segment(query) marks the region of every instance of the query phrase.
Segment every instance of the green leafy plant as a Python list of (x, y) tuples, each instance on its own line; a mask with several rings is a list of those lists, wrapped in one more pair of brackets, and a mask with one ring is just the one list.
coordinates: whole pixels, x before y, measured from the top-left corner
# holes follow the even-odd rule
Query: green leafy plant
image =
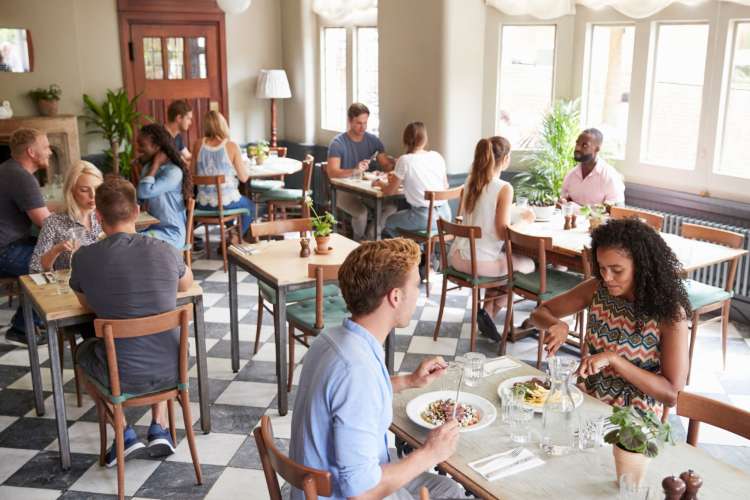
[(32, 98), (34, 101), (45, 100), (55, 101), (59, 101), (62, 94), (62, 90), (60, 86), (56, 84), (52, 84), (47, 88), (37, 88), (33, 89), (28, 92), (28, 96)]
[(253, 157), (257, 157), (259, 156), (265, 158), (268, 156), (270, 150), (269, 145), (267, 141), (262, 140), (257, 142), (257, 144), (253, 145), (249, 145), (247, 149), (248, 153), (248, 156)]
[(606, 206), (598, 204), (596, 205), (587, 205), (580, 208), (580, 214), (585, 217), (593, 218), (597, 218), (599, 219), (603, 218), (607, 215)]
[(531, 205), (542, 206), (548, 206), (555, 203), (559, 199), (563, 181), (565, 176), (576, 164), (574, 157), (575, 142), (580, 131), (580, 108), (578, 100), (567, 101), (558, 99), (545, 114), (540, 131), (540, 143), (538, 148), (526, 154), (521, 162), (527, 169), (517, 174), (514, 178), (515, 189), (519, 195), (527, 197)]
[(312, 198), (306, 197), (305, 202), (312, 212), (313, 216), (312, 218), (313, 234), (316, 237), (322, 237), (329, 236), (333, 231), (334, 226), (337, 222), (331, 213), (327, 211), (321, 216), (315, 210)]
[(627, 451), (644, 454), (649, 457), (657, 456), (660, 444), (668, 442), (674, 444), (670, 423), (662, 423), (652, 411), (643, 412), (631, 406), (622, 408), (613, 407), (613, 414), (608, 420), (617, 427), (609, 432), (604, 436), (605, 442), (618, 446)]
[(133, 160), (133, 147), (134, 127), (143, 119), (151, 120), (151, 118), (137, 111), (137, 102), (140, 95), (129, 99), (124, 88), (116, 91), (107, 90), (105, 101), (99, 104), (86, 94), (82, 95), (86, 112), (85, 120), (91, 129), (86, 133), (99, 134), (110, 144), (110, 148), (104, 151), (107, 156), (107, 161), (116, 175), (130, 176), (131, 165)]

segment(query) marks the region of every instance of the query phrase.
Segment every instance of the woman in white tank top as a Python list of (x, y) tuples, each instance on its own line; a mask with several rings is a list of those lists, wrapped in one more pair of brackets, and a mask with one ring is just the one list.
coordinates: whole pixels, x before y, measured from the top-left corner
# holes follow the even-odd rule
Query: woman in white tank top
[[(513, 197), (513, 188), (511, 184), (500, 179), (500, 174), (510, 164), (510, 143), (503, 137), (496, 136), (488, 139), (481, 139), (477, 144), (470, 174), (464, 186), (463, 213), (464, 225), (482, 227), (482, 237), (476, 240), (477, 271), (481, 276), (498, 277), (507, 275), (507, 261), (503, 248), (506, 228), (511, 222), (511, 212)], [(496, 340), (500, 337), (494, 323), (494, 317), (502, 308), (507, 300), (500, 289), (488, 289), (485, 295), (485, 303), (478, 313), (478, 325), (482, 333)], [(460, 272), (471, 273), (471, 258), (469, 240), (465, 238), (456, 238), (449, 252), (448, 264)], [(513, 255), (514, 270), (526, 273), (534, 271), (534, 262), (526, 257)], [(533, 214), (529, 211), (522, 214), (522, 222), (533, 222)]]

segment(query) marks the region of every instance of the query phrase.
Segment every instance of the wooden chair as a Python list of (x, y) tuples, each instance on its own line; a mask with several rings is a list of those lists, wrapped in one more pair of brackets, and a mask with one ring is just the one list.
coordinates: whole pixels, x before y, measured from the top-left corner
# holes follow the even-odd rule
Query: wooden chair
[[(690, 279), (684, 281), (692, 310), (690, 336), (689, 359), (690, 367), (687, 381), (689, 382), (696, 337), (701, 315), (721, 309), (722, 351), (722, 368), (726, 369), (726, 359), (730, 308), (738, 264), (741, 257), (737, 256), (730, 261), (728, 270), (723, 288), (709, 285)], [(682, 223), (681, 235), (685, 238), (707, 241), (712, 243), (737, 249), (743, 247), (745, 235), (725, 230), (694, 224)]]
[(192, 263), (192, 259), (194, 224), (195, 200), (194, 198), (189, 198), (186, 204), (186, 241), (183, 250), (183, 254), (184, 260), (188, 268), (191, 268)]
[(435, 202), (445, 200), (460, 199), (457, 215), (455, 216), (459, 217), (462, 211), (463, 193), (463, 186), (453, 188), (443, 191), (425, 191), (425, 198), (428, 202), (428, 216), (426, 229), (422, 230), (413, 230), (397, 229), (402, 236), (413, 240), (423, 246), (424, 250), (423, 257), (425, 264), (426, 288), (426, 297), (430, 297), (430, 284), (429, 279), (433, 248), (439, 240), (439, 236), (437, 230), (432, 229), (435, 222), (434, 215)]
[(275, 444), (271, 422), (269, 416), (265, 415), (261, 417), (260, 425), (254, 429), (253, 433), (263, 468), (269, 494), (271, 500), (282, 500), (281, 489), (278, 481), (277, 474), (292, 486), (303, 491), (307, 500), (317, 500), (319, 495), (325, 497), (332, 496), (332, 477), (330, 472), (307, 467), (296, 463), (278, 449)]
[[(480, 290), (484, 289), (504, 287), (507, 283), (507, 276), (499, 277), (484, 277), (479, 275), (476, 270), (476, 240), (481, 238), (482, 232), (481, 228), (477, 226), (467, 226), (451, 223), (440, 218), (437, 222), (441, 259), (441, 266), (443, 270), (443, 282), (438, 317), (432, 340), (437, 341), (443, 316), (447, 292), (456, 289), (466, 287), (472, 289), (471, 333), (470, 350), (475, 352), (476, 348), (477, 315)], [(469, 239), (471, 258), (471, 274), (463, 273), (448, 265), (448, 248), (445, 242), (460, 237)], [(448, 289), (448, 282), (455, 284), (454, 288)]]
[[(193, 182), (195, 186), (213, 186), (217, 191), (218, 208), (210, 210), (194, 209), (194, 219), (197, 226), (204, 226), (205, 230), (205, 241), (206, 257), (210, 259), (209, 225), (218, 225), (220, 229), (221, 250), (224, 264), (224, 270), (226, 273), (228, 267), (227, 252), (227, 236), (234, 230), (237, 234), (240, 241), (242, 243), (241, 216), (250, 217), (249, 211), (245, 208), (225, 209), (223, 206), (221, 187), (225, 180), (223, 175), (217, 176), (197, 176), (193, 177)], [(233, 223), (228, 228), (226, 223)]]
[(6, 276), (2, 276), (0, 279), (0, 296), (8, 297), (8, 307), (13, 309), (13, 296), (20, 296), (20, 289), (18, 281), (18, 277)]
[(699, 427), (701, 422), (718, 427), (750, 440), (750, 412), (746, 411), (723, 402), (711, 399), (707, 397), (682, 391), (678, 393), (676, 408), (677, 416), (687, 417), (689, 420), (687, 436), (687, 443), (693, 446), (697, 446)]
[[(254, 240), (264, 236), (277, 236), (292, 232), (299, 232), (302, 237), (304, 233), (312, 231), (312, 221), (309, 217), (305, 219), (291, 219), (251, 224), (250, 233)], [(276, 318), (276, 294), (275, 290), (263, 282), (259, 280), (258, 307), (255, 342), (253, 354), (257, 354), (259, 348), (263, 314), (265, 309)], [(288, 304), (305, 300), (315, 299), (315, 288), (311, 286), (289, 292), (286, 299)], [(324, 295), (336, 295), (340, 292), (336, 285), (325, 285), (324, 290)], [(271, 305), (270, 309), (267, 304)]]
[(302, 189), (276, 189), (270, 190), (260, 195), (259, 200), (262, 203), (266, 203), (269, 221), (275, 220), (276, 210), (281, 209), (282, 219), (286, 219), (286, 210), (289, 208), (299, 208), (303, 218), (309, 217), (309, 208), (306, 203), (306, 197), (312, 194), (311, 187), (314, 159), (312, 155), (306, 155), (302, 168), (303, 176), (303, 182)]
[(269, 153), (272, 152), (276, 152), (278, 157), (286, 157), (287, 155), (288, 148), (286, 147), (277, 146), (275, 147), (269, 147)]
[(651, 212), (643, 211), (637, 209), (619, 206), (611, 206), (609, 212), (612, 219), (638, 218), (646, 223), (657, 231), (662, 231), (664, 216)]
[[(169, 424), (172, 440), (176, 443), (176, 434), (173, 403), (175, 398), (182, 407), (183, 418), (190, 451), (198, 484), (202, 484), (202, 474), (196, 447), (193, 428), (189, 423), (192, 422), (188, 391), (189, 384), (188, 373), (189, 323), (192, 317), (191, 305), (185, 305), (168, 312), (152, 316), (124, 320), (96, 319), (94, 323), (97, 338), (103, 338), (108, 368), (109, 387), (104, 386), (79, 369), (79, 374), (87, 391), (95, 402), (99, 419), (100, 437), (100, 449), (99, 464), (104, 466), (107, 443), (107, 422), (114, 427), (117, 462), (118, 494), (120, 499), (124, 499), (125, 466), (124, 461), (124, 408), (148, 406), (165, 401), (167, 402)], [(128, 394), (121, 391), (115, 339), (128, 339), (161, 333), (178, 327), (180, 328), (178, 371), (178, 384), (147, 394)]]
[[(508, 337), (514, 331), (513, 320), (513, 295), (517, 294), (527, 299), (536, 301), (537, 305), (570, 290), (579, 284), (590, 274), (587, 254), (583, 257), (584, 276), (578, 274), (547, 267), (546, 253), (552, 249), (552, 238), (526, 235), (508, 226), (505, 247), (509, 277), (505, 324), (499, 351), (499, 355), (504, 355)], [(525, 254), (536, 255), (535, 261), (536, 267), (535, 271), (527, 274), (514, 271), (512, 258), (513, 252), (513, 245), (525, 250)], [(541, 367), (541, 361), (545, 332), (540, 330), (538, 342), (537, 368)], [(583, 311), (577, 313), (581, 347), (583, 343)]]
[[(350, 315), (340, 291), (333, 295), (327, 294), (324, 286), (326, 281), (337, 281), (340, 264), (308, 264), (308, 276), (315, 279), (315, 299), (297, 302), (287, 307), (287, 318), (289, 327), (288, 338), (289, 346), (288, 391), (291, 391), (295, 362), (295, 340), (309, 348), (308, 337), (315, 337), (328, 325), (339, 325)], [(295, 329), (300, 330), (301, 334), (295, 334)], [(335, 287), (338, 292), (338, 286)]]

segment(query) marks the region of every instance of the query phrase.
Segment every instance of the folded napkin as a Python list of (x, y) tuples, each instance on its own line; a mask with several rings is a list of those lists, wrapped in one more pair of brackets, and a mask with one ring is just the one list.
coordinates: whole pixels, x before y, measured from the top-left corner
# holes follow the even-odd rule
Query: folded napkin
[(497, 358), (486, 360), (484, 366), (484, 375), (487, 376), (491, 375), (516, 368), (520, 366), (519, 363), (507, 357), (503, 356)]
[(543, 465), (545, 462), (529, 450), (524, 448), (519, 455), (512, 456), (512, 450), (472, 462), (468, 464), (469, 466), (487, 480), (492, 481), (499, 479), (530, 469)]
[(47, 281), (44, 276), (40, 273), (35, 273), (37, 274), (31, 274), (30, 277), (34, 282), (34, 283), (39, 286), (47, 285)]

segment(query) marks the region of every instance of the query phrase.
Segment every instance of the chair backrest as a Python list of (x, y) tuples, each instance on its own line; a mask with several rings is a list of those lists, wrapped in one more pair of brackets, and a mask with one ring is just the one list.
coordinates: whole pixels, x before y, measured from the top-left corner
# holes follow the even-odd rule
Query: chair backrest
[(314, 164), (314, 157), (308, 153), (303, 161), (302, 167), (303, 177), (302, 193), (303, 197), (303, 202), (305, 197), (311, 188), (312, 179)]
[(508, 275), (512, 276), (514, 271), (513, 266), (512, 254), (514, 245), (528, 251), (523, 253), (536, 254), (536, 260), (540, 283), (539, 292), (540, 295), (546, 292), (547, 273), (546, 270), (547, 265), (546, 252), (552, 249), (552, 237), (533, 236), (521, 233), (508, 226), (505, 246), (504, 250), (506, 255), (508, 271)]
[(219, 175), (215, 176), (192, 176), (193, 184), (197, 187), (202, 185), (213, 186), (215, 187), (217, 194), (217, 198), (219, 217), (223, 217), (223, 210), (222, 191), (221, 186), (225, 181), (224, 175)]
[(459, 205), (455, 217), (460, 217), (462, 212), (463, 204), (463, 185), (460, 186), (441, 191), (425, 191), (425, 200), (429, 201), (428, 208), (428, 217), (426, 229), (427, 233), (425, 234), (429, 235), (433, 226), (433, 213), (434, 203), (437, 201), (459, 199)]
[(468, 226), (452, 223), (441, 218), (437, 222), (438, 234), (439, 238), (442, 269), (448, 269), (448, 249), (446, 243), (446, 236), (461, 237), (469, 239), (471, 264), (471, 274), (474, 279), (478, 278), (476, 266), (476, 239), (481, 238), (483, 233), (480, 226)]
[(186, 304), (171, 311), (156, 315), (137, 318), (116, 320), (112, 319), (95, 319), (94, 324), (96, 336), (104, 339), (109, 374), (110, 390), (113, 396), (118, 397), (121, 393), (115, 343), (115, 339), (128, 339), (157, 334), (179, 327), (180, 333), (178, 368), (178, 383), (183, 384), (188, 384), (188, 351), (189, 323), (192, 318), (192, 305)]
[[(696, 224), (682, 223), (681, 236), (685, 238), (701, 240), (736, 249), (743, 248), (745, 237), (743, 234), (721, 229)], [(725, 290), (729, 291), (733, 290), (738, 265), (741, 256), (737, 256), (731, 260), (726, 278), (725, 286)]]
[(697, 445), (700, 421), (715, 426), (744, 437), (750, 440), (750, 412), (746, 411), (723, 402), (688, 392), (682, 391), (678, 393), (676, 408), (677, 415), (689, 418), (687, 441), (692, 447)]
[(318, 264), (312, 263), (308, 265), (308, 277), (316, 279), (316, 312), (315, 329), (321, 329), (325, 326), (324, 317), (324, 285), (326, 281), (338, 280), (338, 272), (341, 264)]
[(260, 425), (253, 432), (265, 475), (269, 493), (271, 500), (282, 500), (280, 486), (276, 474), (280, 475), (289, 484), (303, 491), (307, 500), (317, 499), (319, 495), (327, 497), (332, 495), (332, 476), (330, 472), (312, 468), (296, 463), (278, 449), (275, 444), (271, 422), (269, 416), (265, 415), (261, 417)]
[[(186, 205), (186, 245), (192, 250), (194, 238), (194, 221), (195, 199), (191, 197), (187, 200)], [(191, 266), (191, 262), (186, 262), (186, 264), (189, 268)]]
[(250, 225), (250, 233), (253, 239), (256, 239), (263, 236), (279, 236), (286, 233), (297, 232), (301, 235), (305, 232), (312, 231), (312, 218), (300, 218), (298, 219), (287, 219), (258, 223), (254, 223)]
[(649, 212), (621, 206), (611, 206), (609, 212), (611, 217), (614, 219), (637, 218), (642, 220), (657, 231), (661, 231), (663, 226), (663, 221), (664, 217), (661, 215)]
[(286, 157), (287, 155), (288, 148), (286, 147), (277, 146), (275, 147), (269, 147), (269, 152), (275, 151), (277, 153), (278, 157)]

